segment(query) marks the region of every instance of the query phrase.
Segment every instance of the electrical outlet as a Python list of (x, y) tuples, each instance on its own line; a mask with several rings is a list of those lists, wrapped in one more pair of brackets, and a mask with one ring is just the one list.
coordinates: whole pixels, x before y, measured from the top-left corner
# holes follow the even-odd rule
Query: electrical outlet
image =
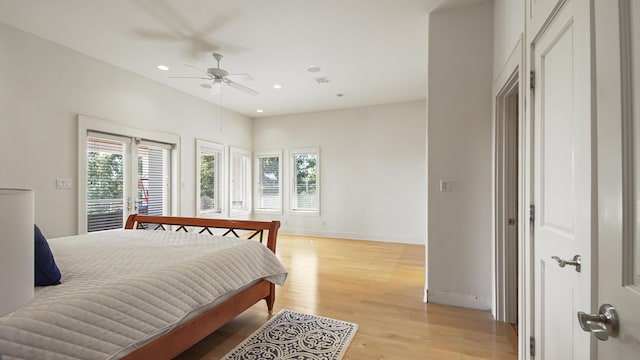
[(443, 192), (452, 192), (453, 190), (453, 181), (447, 180), (440, 180), (440, 191)]

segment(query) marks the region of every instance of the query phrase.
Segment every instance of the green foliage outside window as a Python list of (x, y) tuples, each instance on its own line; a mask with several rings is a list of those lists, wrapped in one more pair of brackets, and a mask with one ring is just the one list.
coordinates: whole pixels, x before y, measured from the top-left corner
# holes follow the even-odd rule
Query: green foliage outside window
[(216, 199), (216, 185), (215, 172), (216, 162), (215, 155), (206, 155), (202, 154), (200, 157), (200, 185), (201, 207), (202, 210), (214, 208)]
[(312, 194), (316, 192), (316, 179), (317, 169), (316, 164), (317, 160), (315, 155), (303, 154), (305, 155), (296, 155), (296, 192), (299, 194)]
[(115, 154), (95, 152), (88, 152), (88, 167), (87, 174), (88, 186), (87, 193), (88, 199), (122, 199), (123, 195), (123, 156), (120, 154)]

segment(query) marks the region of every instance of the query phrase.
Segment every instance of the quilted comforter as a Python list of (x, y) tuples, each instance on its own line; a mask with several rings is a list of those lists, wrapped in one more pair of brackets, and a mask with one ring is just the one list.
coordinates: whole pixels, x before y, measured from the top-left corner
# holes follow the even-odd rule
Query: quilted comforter
[(220, 298), (263, 278), (282, 286), (287, 274), (285, 268), (271, 251), (256, 241), (196, 234), (162, 231), (116, 230), (106, 232), (52, 239), (49, 243), (63, 276), (61, 285), (36, 288), (36, 295), (31, 302), (15, 311), (0, 318), (0, 353), (4, 359), (114, 359), (125, 355), (136, 348), (169, 331), (194, 314), (209, 308)]

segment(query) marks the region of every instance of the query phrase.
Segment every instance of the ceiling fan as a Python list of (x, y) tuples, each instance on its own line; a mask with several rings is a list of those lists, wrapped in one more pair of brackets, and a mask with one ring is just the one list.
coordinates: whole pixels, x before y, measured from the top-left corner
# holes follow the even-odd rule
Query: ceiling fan
[(219, 64), (223, 56), (218, 53), (213, 53), (213, 57), (217, 62), (216, 68), (209, 68), (205, 71), (191, 65), (185, 64), (187, 66), (203, 72), (206, 77), (170, 77), (173, 78), (192, 78), (206, 80), (210, 80), (210, 83), (201, 84), (201, 87), (211, 89), (211, 93), (219, 93), (221, 86), (223, 83), (231, 87), (244, 92), (250, 95), (255, 96), (259, 94), (259, 91), (253, 89), (236, 82), (239, 81), (249, 81), (254, 79), (250, 75), (245, 73), (239, 74), (230, 74), (225, 70), (220, 68)]

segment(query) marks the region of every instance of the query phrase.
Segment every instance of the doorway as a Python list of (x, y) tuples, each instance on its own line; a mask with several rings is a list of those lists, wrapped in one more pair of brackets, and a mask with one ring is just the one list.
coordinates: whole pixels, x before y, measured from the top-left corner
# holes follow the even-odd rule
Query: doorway
[(519, 211), (522, 205), (519, 200), (521, 192), (519, 171), (523, 155), (520, 150), (520, 91), (519, 70), (515, 69), (502, 88), (498, 93), (495, 100), (495, 126), (494, 191), (495, 195), (494, 232), (495, 243), (494, 248), (495, 266), (495, 316), (497, 320), (513, 324), (516, 334), (518, 321), (518, 284), (519, 274), (518, 270), (519, 238), (521, 221)]
[(128, 216), (134, 213), (161, 216), (176, 214), (178, 208), (179, 184), (179, 137), (172, 134), (136, 129), (123, 125), (81, 115), (78, 121), (78, 142), (79, 146), (78, 169), (79, 180), (78, 193), (79, 200), (78, 223), (78, 233), (83, 234), (89, 232), (122, 228)]

